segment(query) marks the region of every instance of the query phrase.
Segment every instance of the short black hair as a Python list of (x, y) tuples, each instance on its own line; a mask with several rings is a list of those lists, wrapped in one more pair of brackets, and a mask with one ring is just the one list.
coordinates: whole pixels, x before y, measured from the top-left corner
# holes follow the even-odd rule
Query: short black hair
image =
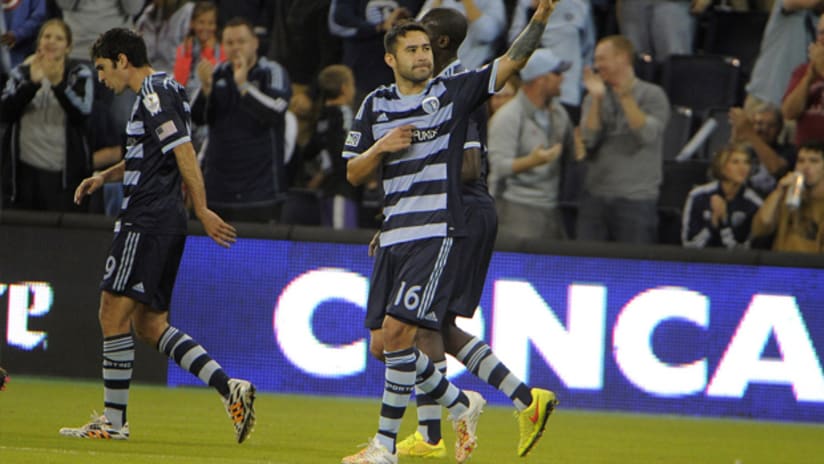
[(799, 145), (799, 153), (801, 150), (805, 150), (817, 152), (824, 158), (824, 142), (817, 140), (809, 140)]
[(227, 21), (223, 28), (224, 29), (231, 27), (245, 26), (249, 31), (253, 37), (257, 37), (254, 29), (254, 25), (245, 17), (237, 16)]
[(422, 25), (426, 28), (432, 40), (437, 41), (439, 37), (445, 36), (449, 38), (449, 43), (448, 50), (456, 52), (466, 36), (468, 28), (468, 23), (465, 17), (459, 12), (450, 8), (433, 8), (426, 13), (420, 21)]
[(126, 28), (115, 28), (107, 31), (100, 35), (91, 48), (91, 57), (92, 61), (99, 58), (108, 59), (116, 62), (120, 54), (125, 55), (130, 63), (136, 67), (141, 67), (150, 65), (148, 58), (145, 42), (140, 35)]
[(394, 55), (396, 51), (395, 48), (399, 37), (404, 37), (408, 32), (418, 31), (423, 33), (428, 36), (429, 34), (426, 28), (418, 22), (411, 20), (404, 20), (396, 23), (392, 27), (384, 36), (384, 47), (386, 52)]

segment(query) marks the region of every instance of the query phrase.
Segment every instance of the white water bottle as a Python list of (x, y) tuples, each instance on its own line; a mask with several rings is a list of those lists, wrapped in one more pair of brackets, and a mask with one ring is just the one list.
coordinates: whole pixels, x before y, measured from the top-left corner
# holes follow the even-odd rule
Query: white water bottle
[(785, 199), (785, 203), (788, 209), (793, 210), (797, 210), (801, 204), (802, 195), (804, 188), (804, 176), (799, 172), (795, 172), (793, 181), (788, 188)]

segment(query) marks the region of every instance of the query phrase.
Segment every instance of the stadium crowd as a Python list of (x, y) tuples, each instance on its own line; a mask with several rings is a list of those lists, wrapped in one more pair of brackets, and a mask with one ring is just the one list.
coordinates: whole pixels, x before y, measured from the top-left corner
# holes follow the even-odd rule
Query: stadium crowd
[[(546, 27), (536, 59), (489, 101), (489, 183), (497, 202), (502, 236), (646, 243), (679, 243), (689, 247), (758, 247), (785, 251), (824, 252), (824, 16), (824, 0), (622, 0), (619, 7), (611, 0), (560, 0)], [(470, 27), (457, 55), (467, 68), (479, 67), (508, 48), (536, 8), (533, 0), (215, 0), (22, 0), (5, 3), (0, 28), (1, 101), (0, 208), (117, 214), (123, 200), (120, 185), (109, 185), (78, 208), (71, 199), (81, 179), (119, 161), (135, 94), (116, 95), (98, 82), (88, 51), (96, 36), (113, 27), (133, 27), (146, 41), (152, 67), (170, 74), (185, 87), (191, 104), (193, 141), (203, 168), (209, 205), (230, 221), (374, 228), (379, 224), (382, 189), (376, 180), (357, 187), (348, 184), (341, 152), (359, 103), (376, 87), (393, 82), (391, 70), (384, 62), (383, 35), (397, 21), (418, 18), (434, 7), (452, 8), (466, 16)], [(252, 27), (235, 27), (240, 16)]]

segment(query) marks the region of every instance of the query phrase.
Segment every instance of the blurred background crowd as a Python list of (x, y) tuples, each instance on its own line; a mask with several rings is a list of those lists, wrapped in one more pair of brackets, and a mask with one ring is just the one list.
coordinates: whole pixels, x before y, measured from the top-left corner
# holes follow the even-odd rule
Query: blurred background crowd
[[(689, 247), (751, 247), (818, 253), (824, 245), (824, 0), (560, 0), (530, 64), (488, 102), (490, 183), (500, 215), (500, 236), (528, 240), (550, 239), (679, 244)], [(204, 172), (209, 206), (231, 221), (367, 228), (377, 227), (382, 195), (377, 181), (355, 189), (345, 179), (346, 164), (339, 154), (360, 101), (378, 86), (393, 82), (390, 68), (384, 64), (383, 35), (396, 21), (418, 17), (432, 8), (452, 8), (464, 14), (470, 26), (458, 56), (466, 68), (480, 67), (505, 51), (533, 13), (533, 0), (4, 0), (0, 24), (0, 71), (2, 75), (0, 170), (0, 208), (117, 215), (122, 197), (119, 185), (111, 185), (79, 207), (70, 200), (81, 179), (121, 160), (125, 126), (136, 98), (132, 92), (116, 96), (98, 82), (88, 50), (99, 34), (113, 27), (132, 27), (144, 36), (153, 68), (173, 75), (187, 90), (192, 105), (193, 137)], [(241, 94), (234, 80), (240, 71), (252, 86)]]

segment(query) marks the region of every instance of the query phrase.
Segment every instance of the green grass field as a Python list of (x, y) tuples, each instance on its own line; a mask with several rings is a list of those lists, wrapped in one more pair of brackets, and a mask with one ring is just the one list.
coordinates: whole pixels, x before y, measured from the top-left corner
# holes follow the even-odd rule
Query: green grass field
[[(256, 404), (258, 424), (250, 439), (242, 445), (234, 443), (233, 430), (217, 395), (209, 389), (178, 389), (140, 385), (132, 387), (129, 412), (132, 437), (129, 442), (106, 442), (65, 438), (56, 433), (61, 426), (78, 426), (85, 422), (92, 410), (102, 406), (102, 386), (96, 382), (76, 382), (17, 377), (0, 396), (0, 464), (85, 463), (247, 463), (308, 464), (340, 462), (340, 458), (357, 450), (375, 432), (379, 400), (259, 394)], [(819, 425), (790, 424), (588, 412), (559, 409), (551, 419), (546, 434), (526, 459), (515, 457), (517, 430), (510, 408), (487, 407), (479, 427), (480, 445), (470, 462), (475, 464), (534, 463), (723, 463), (732, 464), (821, 462), (824, 449), (824, 427)], [(403, 437), (414, 429), (413, 410), (409, 410), (401, 433)], [(445, 435), (450, 451), (454, 439), (448, 421)], [(409, 458), (401, 462), (434, 462)]]

